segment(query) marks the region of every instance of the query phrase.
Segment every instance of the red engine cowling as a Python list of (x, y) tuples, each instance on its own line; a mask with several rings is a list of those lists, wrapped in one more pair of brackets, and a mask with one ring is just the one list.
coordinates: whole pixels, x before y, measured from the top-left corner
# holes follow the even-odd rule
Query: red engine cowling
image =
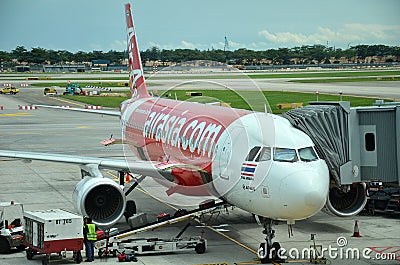
[(87, 176), (80, 181), (79, 181), (74, 190), (73, 195), (73, 199), (75, 207), (79, 214), (92, 218), (94, 223), (106, 227), (111, 226), (117, 222), (122, 217), (125, 210), (126, 203), (125, 194), (119, 185), (111, 179), (100, 177), (93, 177)]

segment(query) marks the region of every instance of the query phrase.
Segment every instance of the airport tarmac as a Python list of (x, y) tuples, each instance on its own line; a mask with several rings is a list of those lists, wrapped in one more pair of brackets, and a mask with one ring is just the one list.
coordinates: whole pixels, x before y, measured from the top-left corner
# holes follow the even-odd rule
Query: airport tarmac
[[(115, 117), (48, 109), (28, 110), (18, 110), (17, 105), (39, 104), (66, 105), (64, 101), (42, 96), (41, 89), (15, 95), (0, 95), (0, 105), (6, 106), (5, 110), (0, 110), (0, 149), (45, 152), (104, 157), (123, 158), (123, 149), (122, 145), (102, 146), (100, 141), (111, 136), (120, 137), (119, 119)], [(400, 264), (400, 236), (398, 232), (400, 221), (399, 217), (383, 216), (357, 216), (349, 218), (340, 218), (321, 212), (307, 220), (299, 221), (293, 226), (293, 236), (289, 238), (287, 224), (281, 223), (275, 224), (276, 236), (275, 241), (279, 241), (283, 248), (287, 249), (288, 261), (294, 264), (311, 264), (300, 257), (293, 259), (297, 251), (301, 252), (311, 246), (310, 234), (316, 234), (316, 243), (332, 251), (323, 255), (333, 264)], [(193, 251), (176, 254), (138, 256), (138, 264), (258, 264), (256, 250), (263, 240), (262, 229), (254, 220), (251, 214), (236, 208), (210, 217), (208, 225), (229, 225), (221, 227), (228, 231), (221, 232), (212, 227), (201, 226), (194, 220), (183, 236), (199, 236), (204, 229), (204, 236), (208, 241), (207, 253), (197, 254)], [(34, 210), (60, 208), (75, 212), (71, 196), (75, 185), (80, 179), (80, 169), (76, 166), (58, 163), (12, 161), (0, 159), (0, 201), (12, 200), (23, 203), (26, 210)], [(152, 195), (156, 192), (162, 200), (164, 196), (159, 186), (150, 179), (146, 179), (128, 198), (136, 201), (139, 212), (145, 212), (150, 221), (155, 219), (157, 214), (165, 212), (173, 214), (176, 209), (148, 195), (148, 190)], [(0, 265), (42, 264), (38, 256), (27, 262), (24, 251), (0, 256)], [(141, 237), (173, 238), (185, 226), (185, 222), (137, 235)], [(392, 253), (396, 253), (397, 260), (387, 260), (377, 259), (379, 253)], [(118, 263), (117, 258), (98, 259), (91, 264)], [(357, 220), (362, 238), (352, 237), (355, 220)], [(123, 219), (116, 225), (122, 230), (128, 228)], [(116, 172), (104, 171), (105, 176), (113, 178)], [(54, 261), (55, 264), (73, 263), (71, 261)], [(350, 253), (360, 253), (360, 258), (353, 258)], [(347, 243), (339, 248), (338, 244)], [(184, 208), (180, 205), (173, 207)]]

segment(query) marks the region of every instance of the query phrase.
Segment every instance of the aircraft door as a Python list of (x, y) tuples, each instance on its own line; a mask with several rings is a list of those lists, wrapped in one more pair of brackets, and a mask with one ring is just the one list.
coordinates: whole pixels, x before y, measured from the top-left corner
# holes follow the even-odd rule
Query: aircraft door
[(247, 145), (241, 136), (243, 130), (239, 127), (234, 127), (227, 130), (222, 134), (216, 145), (215, 154), (212, 171), (214, 182), (213, 182), (216, 189), (220, 195), (223, 195), (231, 189), (240, 179), (240, 175), (241, 161), (242, 159), (238, 153), (244, 150), (247, 150)]

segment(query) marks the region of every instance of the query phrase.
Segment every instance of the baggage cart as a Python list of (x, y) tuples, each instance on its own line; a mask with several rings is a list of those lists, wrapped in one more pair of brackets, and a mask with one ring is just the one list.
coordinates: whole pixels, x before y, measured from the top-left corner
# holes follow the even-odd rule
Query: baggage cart
[(83, 249), (83, 217), (65, 211), (60, 209), (53, 209), (51, 210), (31, 211), (27, 211), (24, 213), (25, 229), (25, 244), (28, 248), (26, 250), (26, 256), (28, 260), (31, 260), (35, 255), (42, 254), (42, 264), (45, 265), (49, 263), (52, 253), (58, 253), (62, 257), (66, 258), (66, 251), (73, 251), (73, 259), (76, 263), (80, 263), (82, 260), (81, 250)]

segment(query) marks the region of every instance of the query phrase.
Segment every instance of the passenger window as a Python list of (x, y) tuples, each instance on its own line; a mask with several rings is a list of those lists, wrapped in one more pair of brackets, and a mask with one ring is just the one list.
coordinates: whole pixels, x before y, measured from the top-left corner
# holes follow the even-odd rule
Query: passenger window
[(253, 161), (257, 154), (261, 148), (260, 146), (255, 146), (257, 147), (253, 147), (250, 151), (247, 157), (246, 156), (246, 161)]
[(274, 155), (273, 157), (274, 161), (287, 162), (294, 162), (298, 161), (298, 159), (297, 154), (295, 149), (283, 148), (275, 148), (274, 151)]
[(317, 156), (313, 147), (308, 147), (300, 149), (299, 150), (299, 154), (301, 161), (307, 162), (314, 161), (318, 159), (318, 156)]
[(257, 157), (256, 160), (256, 162), (267, 161), (269, 161), (271, 158), (271, 151), (270, 147), (263, 147), (261, 151)]

